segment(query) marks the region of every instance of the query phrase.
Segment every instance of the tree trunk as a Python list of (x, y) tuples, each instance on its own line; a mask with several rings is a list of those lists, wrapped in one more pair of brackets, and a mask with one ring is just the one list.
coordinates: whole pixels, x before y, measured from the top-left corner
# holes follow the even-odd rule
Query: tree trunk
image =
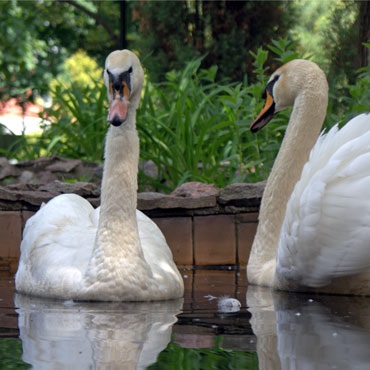
[(128, 48), (127, 37), (126, 38), (127, 30), (127, 23), (126, 0), (120, 0), (120, 45), (121, 49), (126, 49)]
[(361, 67), (370, 66), (369, 55), (369, 48), (363, 45), (363, 43), (370, 43), (370, 1), (360, 1), (359, 12), (359, 22), (360, 20), (359, 29), (359, 36), (361, 60)]

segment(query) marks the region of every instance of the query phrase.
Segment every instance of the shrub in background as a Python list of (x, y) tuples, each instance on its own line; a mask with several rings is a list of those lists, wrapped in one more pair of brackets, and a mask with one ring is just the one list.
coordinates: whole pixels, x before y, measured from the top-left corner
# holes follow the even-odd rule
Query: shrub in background
[[(259, 48), (257, 52), (252, 54), (256, 83), (250, 84), (246, 81), (236, 84), (216, 81), (217, 67), (206, 69), (200, 69), (201, 59), (190, 62), (182, 71), (172, 71), (166, 74), (165, 81), (159, 84), (147, 83), (138, 115), (138, 124), (141, 140), (141, 156), (143, 160), (153, 160), (160, 171), (157, 179), (146, 178), (156, 188), (167, 191), (175, 188), (186, 181), (197, 181), (213, 183), (220, 187), (237, 182), (254, 182), (267, 177), (281, 142), (288, 118), (288, 112), (281, 113), (270, 125), (269, 129), (261, 131), (258, 135), (250, 134), (249, 125), (256, 116), (263, 103), (261, 96), (268, 78), (266, 63), (269, 55), (268, 51)], [(286, 40), (274, 41), (270, 48), (278, 55), (277, 60), (284, 63), (299, 56), (293, 49), (295, 45)]]
[[(269, 45), (269, 51), (259, 48), (256, 53), (252, 53), (256, 83), (249, 84), (247, 79), (241, 83), (216, 82), (217, 68), (200, 69), (201, 58), (188, 63), (183, 70), (168, 72), (161, 83), (146, 82), (137, 116), (137, 123), (141, 141), (141, 160), (154, 162), (158, 169), (158, 176), (153, 178), (139, 172), (139, 187), (167, 192), (187, 181), (199, 181), (213, 183), (220, 188), (235, 182), (253, 182), (263, 180), (267, 178), (283, 137), (290, 111), (280, 112), (265, 129), (254, 135), (250, 133), (249, 126), (263, 105), (261, 95), (271, 71), (265, 66), (270, 52), (280, 65), (300, 56), (296, 51), (295, 45), (284, 38)], [(106, 119), (107, 102), (105, 86), (100, 79), (91, 86), (56, 84), (53, 90), (53, 106), (45, 110), (43, 116), (48, 121), (39, 140), (22, 136), (16, 151), (7, 154), (10, 158), (29, 159), (44, 156), (56, 155), (93, 161), (102, 161), (104, 137), (108, 126)], [(339, 121), (346, 122), (355, 114), (368, 110), (370, 82), (369, 68), (362, 69), (355, 84), (348, 86), (349, 96), (340, 96), (331, 83), (330, 100), (326, 122), (327, 128)]]
[(103, 147), (104, 139), (108, 125), (106, 118), (107, 103), (106, 102), (106, 89), (103, 83), (94, 82), (92, 87), (87, 86), (83, 87), (77, 84), (72, 84), (70, 88), (65, 88), (60, 84), (53, 88), (54, 106), (45, 110), (45, 116), (50, 123), (45, 124), (43, 133), (41, 139), (46, 156), (54, 155), (58, 155), (71, 158), (78, 158), (90, 161), (101, 161), (103, 157)]

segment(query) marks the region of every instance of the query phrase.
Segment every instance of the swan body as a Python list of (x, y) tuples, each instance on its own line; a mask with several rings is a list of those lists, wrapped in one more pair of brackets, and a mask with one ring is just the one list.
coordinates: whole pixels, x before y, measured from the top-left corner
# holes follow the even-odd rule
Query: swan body
[(74, 194), (64, 194), (56, 197), (43, 206), (26, 224), (21, 245), (21, 255), (15, 280), (17, 292), (38, 296), (63, 299), (117, 301), (147, 301), (180, 298), (183, 294), (183, 280), (173, 260), (172, 254), (161, 231), (148, 217), (136, 210), (137, 196), (137, 172), (139, 156), (139, 140), (136, 128), (136, 110), (138, 106), (144, 77), (142, 68), (138, 59), (133, 53), (127, 50), (114, 51), (108, 56), (105, 65), (104, 78), (108, 93), (110, 105), (108, 120), (111, 124), (107, 133), (105, 147), (105, 157), (101, 196), (101, 206), (95, 210), (86, 199)]
[(315, 63), (304, 60), (293, 60), (277, 70), (271, 77), (265, 90), (266, 104), (251, 126), (253, 133), (268, 123), (274, 113), (293, 105), (291, 116), (281, 147), (266, 185), (260, 209), (259, 223), (247, 268), (248, 281), (252, 284), (272, 287), (276, 289), (347, 294), (370, 295), (370, 114), (362, 114), (352, 119), (340, 130), (337, 125), (326, 133), (319, 134), (326, 114), (328, 95), (328, 88), (325, 74)]

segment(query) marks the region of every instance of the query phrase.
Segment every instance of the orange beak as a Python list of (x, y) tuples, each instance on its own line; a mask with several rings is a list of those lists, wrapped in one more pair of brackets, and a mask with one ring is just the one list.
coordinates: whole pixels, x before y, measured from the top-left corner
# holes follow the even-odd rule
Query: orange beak
[(130, 91), (126, 82), (122, 82), (122, 89), (116, 90), (113, 86), (113, 84), (110, 85), (110, 97), (111, 95), (109, 107), (108, 120), (111, 124), (115, 126), (119, 126), (125, 121), (127, 117), (128, 107), (129, 103)]
[(255, 120), (251, 123), (250, 128), (250, 130), (254, 133), (258, 131), (266, 125), (272, 118), (275, 112), (275, 103), (273, 98), (269, 91), (266, 91), (266, 98), (264, 107), (262, 109)]

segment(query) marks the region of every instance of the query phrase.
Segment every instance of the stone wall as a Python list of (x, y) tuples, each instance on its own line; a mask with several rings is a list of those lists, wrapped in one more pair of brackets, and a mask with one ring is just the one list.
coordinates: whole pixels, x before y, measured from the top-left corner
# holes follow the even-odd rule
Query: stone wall
[[(138, 194), (138, 208), (152, 218), (162, 230), (172, 250), (176, 263), (181, 266), (196, 266), (211, 267), (220, 266), (245, 267), (257, 225), (258, 211), (265, 183), (249, 184), (234, 184), (220, 190), (213, 185), (191, 182), (183, 185), (167, 196), (160, 193), (146, 192)], [(56, 195), (66, 193), (75, 193), (85, 198), (96, 208), (99, 204), (100, 189), (98, 184), (93, 182), (83, 182), (67, 183), (57, 180), (53, 180), (47, 183), (39, 183), (35, 184), (18, 182), (0, 187), (0, 268), (15, 271), (19, 256), (19, 248), (23, 228), (27, 219), (37, 211), (42, 203), (46, 202)], [(78, 161), (74, 163), (76, 169), (79, 165)]]

